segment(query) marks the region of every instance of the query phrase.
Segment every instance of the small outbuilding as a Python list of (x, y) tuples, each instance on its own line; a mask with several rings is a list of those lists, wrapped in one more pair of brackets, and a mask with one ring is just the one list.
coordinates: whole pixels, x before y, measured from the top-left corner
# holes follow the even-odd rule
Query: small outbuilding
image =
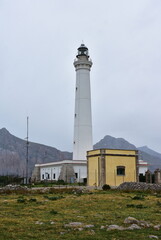
[(138, 151), (134, 150), (129, 150), (107, 149), (99, 149), (97, 150), (92, 150), (87, 152), (87, 184), (90, 186), (102, 186), (105, 184), (107, 184), (111, 186), (117, 186), (124, 182), (137, 182), (138, 180)]
[(48, 181), (55, 181), (62, 180), (68, 183), (81, 182), (82, 182), (86, 183), (87, 179), (87, 161), (85, 160), (73, 161), (75, 160), (62, 160), (64, 161), (59, 161), (55, 162), (40, 164), (36, 164), (32, 175), (32, 180), (33, 182)]

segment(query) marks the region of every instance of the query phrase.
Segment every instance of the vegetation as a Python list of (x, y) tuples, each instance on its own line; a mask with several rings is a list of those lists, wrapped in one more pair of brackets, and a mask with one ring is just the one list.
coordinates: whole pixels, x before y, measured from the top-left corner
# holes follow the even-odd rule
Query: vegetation
[(18, 176), (12, 175), (8, 175), (10, 176), (0, 176), (0, 186), (4, 186), (10, 184), (19, 184), (23, 182), (23, 178), (22, 178)]
[(110, 185), (106, 184), (105, 183), (102, 187), (103, 190), (105, 191), (111, 189)]
[[(161, 224), (161, 209), (160, 196), (152, 193), (132, 193), (120, 192), (112, 190), (105, 191), (101, 190), (96, 190), (92, 192), (78, 193), (72, 189), (58, 189), (45, 193), (36, 191), (20, 193), (14, 192), (8, 194), (4, 193), (0, 195), (0, 227), (1, 231), (0, 236), (0, 240), (15, 240), (19, 239), (24, 240), (38, 240), (36, 239), (42, 240), (46, 239), (51, 240), (55, 239), (59, 240), (68, 239), (73, 240), (80, 239), (93, 240), (111, 239), (115, 240), (148, 239), (150, 235), (156, 235), (159, 239), (161, 236), (161, 232), (154, 229), (152, 226), (148, 228), (143, 228), (139, 230), (122, 230), (124, 231), (115, 230), (107, 231), (107, 225), (116, 224), (120, 226), (126, 226), (124, 223), (124, 219), (130, 216), (139, 220), (143, 220), (156, 225)], [(81, 225), (79, 226), (71, 225), (69, 224), (75, 222)]]

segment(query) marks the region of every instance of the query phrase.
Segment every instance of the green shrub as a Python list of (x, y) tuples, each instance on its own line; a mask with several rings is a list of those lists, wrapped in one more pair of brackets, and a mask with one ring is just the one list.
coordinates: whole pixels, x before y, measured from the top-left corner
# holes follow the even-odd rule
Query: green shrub
[(32, 198), (27, 201), (32, 202), (36, 202), (37, 200), (38, 199)]
[(57, 183), (59, 185), (65, 185), (65, 184), (64, 180), (58, 180)]
[(51, 210), (50, 213), (56, 215), (54, 214), (58, 214), (58, 212), (54, 210)]
[(136, 208), (143, 209), (141, 208), (146, 208), (148, 207), (141, 205), (143, 204), (136, 204), (138, 205), (132, 204), (127, 204), (126, 207), (131, 208)]
[(102, 187), (102, 188), (104, 191), (109, 190), (111, 189), (110, 185), (106, 184), (105, 183)]
[(26, 199), (17, 199), (17, 202), (20, 203), (25, 203), (26, 201)]
[(137, 195), (131, 198), (134, 200), (144, 200), (145, 199), (143, 195)]
[(49, 196), (45, 195), (44, 198), (47, 198), (49, 200), (58, 200), (64, 198), (63, 196)]
[(161, 207), (161, 202), (159, 201), (157, 201), (156, 205), (160, 207)]

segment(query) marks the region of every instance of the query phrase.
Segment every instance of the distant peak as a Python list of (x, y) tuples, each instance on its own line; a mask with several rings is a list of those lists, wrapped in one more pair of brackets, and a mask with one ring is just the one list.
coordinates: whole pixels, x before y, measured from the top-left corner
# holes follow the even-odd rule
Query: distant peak
[(109, 139), (113, 138), (111, 139), (116, 139), (116, 138), (109, 135), (106, 135), (106, 137), (105, 135), (103, 139), (106, 139), (111, 138)]
[(5, 128), (1, 128), (3, 129), (0, 129), (0, 135), (3, 136), (10, 136), (11, 135), (9, 131)]
[(106, 148), (113, 149), (127, 149), (129, 150), (136, 149), (135, 145), (134, 145), (122, 138), (116, 138), (109, 135), (107, 135), (97, 143), (94, 145), (94, 149)]
[(0, 132), (5, 132), (9, 133), (9, 132), (6, 128), (2, 128), (1, 130), (0, 128)]

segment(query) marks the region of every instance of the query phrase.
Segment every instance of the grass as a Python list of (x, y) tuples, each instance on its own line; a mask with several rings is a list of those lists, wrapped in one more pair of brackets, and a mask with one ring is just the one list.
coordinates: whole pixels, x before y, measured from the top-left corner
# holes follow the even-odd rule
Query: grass
[[(160, 201), (158, 201), (158, 196), (150, 193), (143, 196), (141, 193), (122, 193), (110, 190), (105, 192), (96, 190), (93, 194), (87, 194), (77, 195), (64, 191), (58, 189), (57, 191), (46, 194), (33, 192), (26, 194), (0, 194), (0, 240), (44, 240), (65, 239), (74, 240), (78, 239), (87, 240), (98, 240), (107, 239), (115, 240), (148, 239), (150, 235), (155, 235), (161, 238), (161, 231), (154, 230), (153, 228), (143, 228), (140, 230), (116, 231), (118, 230), (108, 231), (105, 229), (101, 229), (101, 226), (116, 224), (121, 226), (125, 226), (123, 222), (125, 218), (129, 216), (152, 223), (155, 225), (161, 224), (161, 212)], [(80, 226), (71, 227), (67, 225), (71, 222), (82, 222), (83, 231), (79, 231)], [(95, 226), (91, 228), (85, 228), (85, 226), (90, 224)]]

